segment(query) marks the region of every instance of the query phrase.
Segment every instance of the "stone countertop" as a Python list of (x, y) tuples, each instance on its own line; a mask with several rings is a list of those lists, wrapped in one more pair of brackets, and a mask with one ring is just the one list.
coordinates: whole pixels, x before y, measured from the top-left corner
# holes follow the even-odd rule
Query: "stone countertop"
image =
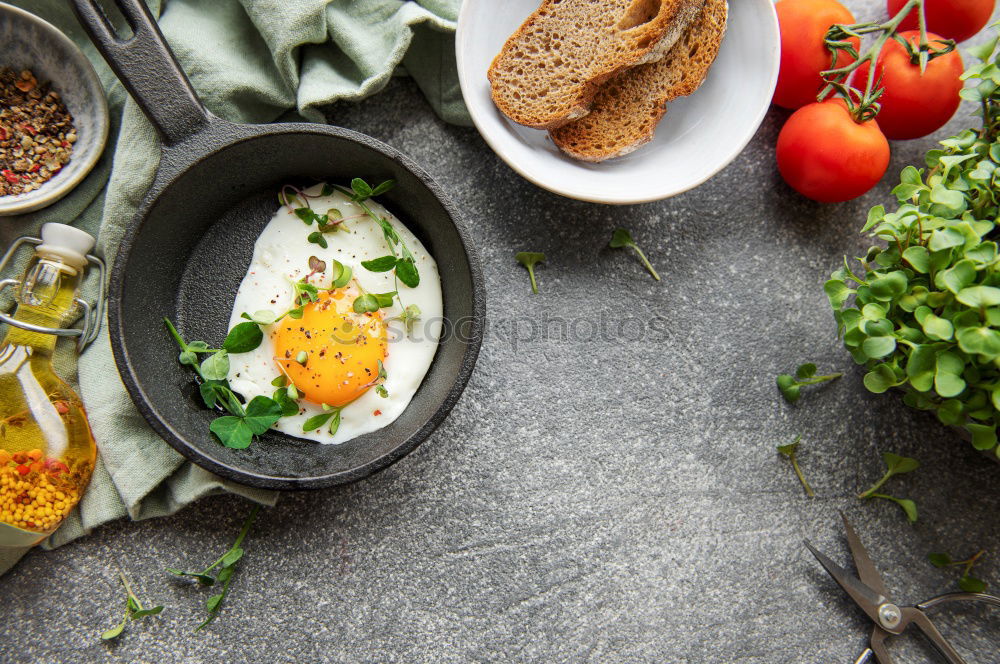
[[(228, 496), (204, 500), (173, 517), (137, 523), (118, 522), (53, 552), (33, 552), (0, 581), (0, 660), (7, 662), (230, 662), (601, 661), (769, 664), (854, 661), (866, 640), (870, 625), (800, 544), (806, 536), (843, 564), (849, 559), (837, 510), (850, 516), (899, 601), (914, 602), (954, 588), (956, 576), (926, 562), (932, 550), (960, 556), (987, 549), (977, 574), (1000, 588), (1000, 468), (929, 416), (906, 409), (894, 395), (870, 395), (837, 336), (821, 284), (843, 254), (860, 254), (870, 242), (858, 233), (870, 205), (888, 202), (896, 172), (920, 160), (930, 141), (895, 143), (888, 177), (863, 199), (838, 205), (814, 205), (784, 186), (774, 166), (774, 142), (786, 112), (773, 109), (749, 147), (722, 173), (695, 191), (655, 204), (613, 208), (567, 200), (526, 183), (490, 152), (475, 130), (444, 125), (433, 116), (412, 81), (396, 79), (385, 92), (359, 105), (332, 108), (331, 121), (372, 135), (410, 154), (438, 180), (464, 210), (484, 266), (490, 324), (475, 375), (450, 417), (417, 451), (380, 474), (348, 487), (283, 496), (275, 509), (265, 511), (245, 543), (246, 555), (220, 619), (195, 635), (209, 591), (181, 584), (162, 571), (167, 565), (198, 569), (228, 549), (250, 507)], [(1000, 646), (1000, 614), (988, 607), (939, 609), (938, 622), (971, 662), (992, 662)], [(917, 499), (921, 519), (912, 527), (892, 503), (858, 501), (854, 495), (882, 475), (882, 450), (920, 458), (921, 470), (891, 482), (892, 493)], [(161, 616), (132, 624), (115, 644), (103, 644), (98, 636), (118, 620), (123, 600), (115, 578), (120, 563), (145, 599), (167, 605)], [(781, 401), (773, 377), (807, 360), (846, 374), (842, 380), (809, 390), (794, 408)], [(628, 226), (664, 279), (655, 283), (632, 254), (605, 249), (613, 227)], [(808, 500), (775, 445), (803, 435), (801, 463), (819, 495)], [(513, 254), (521, 249), (546, 253), (535, 296)], [(893, 639), (898, 662), (937, 661), (920, 638)], [(965, 106), (941, 137), (971, 122)], [(879, 3), (853, 2), (856, 11)]]

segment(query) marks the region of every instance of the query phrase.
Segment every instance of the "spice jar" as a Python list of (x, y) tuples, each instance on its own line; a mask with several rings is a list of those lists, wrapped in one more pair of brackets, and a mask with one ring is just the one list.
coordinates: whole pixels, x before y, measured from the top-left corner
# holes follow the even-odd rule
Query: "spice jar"
[[(90, 235), (68, 225), (44, 224), (41, 239), (21, 281), (5, 280), (0, 286), (17, 285), (17, 309), (13, 316), (0, 315), (9, 326), (0, 346), (0, 547), (19, 547), (35, 545), (54, 531), (76, 505), (90, 480), (96, 457), (96, 447), (82, 402), (72, 388), (54, 372), (52, 358), (57, 338), (70, 332), (90, 337), (96, 333), (93, 310), (79, 299), (80, 284), (88, 264), (88, 254), (95, 241)], [(82, 303), (87, 311), (84, 330), (66, 329), (75, 319)]]

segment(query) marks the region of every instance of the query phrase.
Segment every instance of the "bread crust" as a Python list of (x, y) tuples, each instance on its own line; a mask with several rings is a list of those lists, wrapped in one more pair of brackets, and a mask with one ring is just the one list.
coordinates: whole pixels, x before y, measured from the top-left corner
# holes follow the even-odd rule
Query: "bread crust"
[(607, 81), (596, 95), (590, 114), (575, 121), (550, 130), (550, 137), (561, 150), (580, 161), (597, 162), (629, 154), (653, 139), (657, 125), (666, 112), (666, 104), (679, 97), (690, 95), (700, 87), (717, 55), (725, 32), (728, 16), (727, 0), (707, 0), (701, 12), (682, 37), (661, 60), (627, 70)]
[[(519, 124), (540, 129), (553, 129), (586, 115), (602, 84), (623, 70), (662, 58), (669, 50), (700, 11), (706, 0), (545, 0), (506, 42), (487, 72), (494, 102), (500, 111)], [(589, 15), (599, 22), (589, 30), (577, 30), (571, 35), (560, 23), (575, 13)], [(572, 48), (566, 49), (578, 62), (566, 62), (563, 56), (562, 40), (567, 40)], [(579, 21), (570, 27), (579, 28)]]

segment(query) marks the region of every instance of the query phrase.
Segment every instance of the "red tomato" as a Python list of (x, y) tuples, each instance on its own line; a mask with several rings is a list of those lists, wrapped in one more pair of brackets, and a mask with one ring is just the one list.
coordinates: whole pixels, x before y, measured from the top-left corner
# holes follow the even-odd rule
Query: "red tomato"
[(776, 149), (778, 168), (786, 182), (797, 191), (807, 197), (820, 202), (839, 202), (856, 198), (871, 189), (883, 176), (888, 166), (890, 154), (889, 146), (876, 121), (871, 120), (861, 124), (856, 123), (841, 99), (832, 99), (802, 107), (791, 115), (780, 132)]
[[(774, 104), (793, 109), (815, 102), (823, 83), (819, 73), (831, 67), (832, 55), (825, 45), (823, 38), (830, 26), (837, 23), (852, 24), (856, 22), (851, 12), (835, 0), (780, 0), (775, 4), (780, 26), (781, 52), (779, 76), (773, 100)], [(838, 56), (838, 67), (848, 64), (854, 60), (844, 56), (841, 52)], [(856, 49), (859, 43), (854, 39)]]
[[(990, 19), (995, 5), (995, 0), (925, 0), (924, 4), (925, 10), (926, 28), (946, 38), (961, 41), (968, 39), (980, 31)], [(904, 30), (918, 30), (918, 15), (914, 9), (903, 21), (899, 27)], [(908, 0), (887, 0), (887, 6), (890, 17), (895, 16)]]
[[(919, 138), (935, 132), (950, 120), (960, 105), (959, 91), (964, 87), (960, 77), (964, 69), (963, 61), (957, 50), (931, 60), (924, 73), (920, 73), (919, 64), (912, 63), (904, 47), (898, 41), (889, 39), (883, 47), (876, 65), (876, 76), (881, 75), (885, 91), (879, 99), (882, 108), (877, 117), (878, 125), (887, 138), (897, 140)], [(852, 83), (855, 88), (864, 89), (870, 68), (866, 62), (856, 72)], [(919, 42), (919, 30), (899, 33), (916, 49)], [(932, 48), (937, 48), (933, 41), (939, 36), (928, 32), (928, 37)]]

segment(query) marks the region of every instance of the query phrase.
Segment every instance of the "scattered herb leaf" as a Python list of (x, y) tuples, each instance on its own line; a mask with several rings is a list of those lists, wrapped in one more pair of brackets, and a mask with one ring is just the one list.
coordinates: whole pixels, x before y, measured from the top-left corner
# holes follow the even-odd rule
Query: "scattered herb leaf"
[[(194, 631), (199, 631), (217, 618), (221, 610), (223, 602), (229, 592), (231, 582), (239, 562), (243, 559), (244, 551), (241, 546), (260, 511), (260, 505), (254, 505), (250, 514), (244, 522), (233, 546), (216, 561), (200, 572), (185, 572), (175, 568), (167, 568), (166, 571), (177, 576), (192, 578), (196, 580), (200, 586), (214, 586), (221, 583), (222, 591), (206, 600), (206, 609), (209, 615)], [(220, 568), (219, 572), (213, 578), (212, 573), (216, 568)]]
[(145, 617), (159, 614), (165, 608), (161, 605), (147, 609), (143, 608), (142, 604), (138, 597), (136, 596), (123, 572), (119, 569), (119, 579), (126, 593), (126, 604), (124, 616), (119, 624), (112, 628), (104, 632), (100, 637), (104, 640), (112, 640), (121, 635), (128, 621), (133, 621), (141, 619)]
[(801, 434), (791, 443), (783, 445), (777, 445), (777, 451), (790, 460), (793, 469), (805, 491), (808, 497), (812, 498), (816, 496), (801, 470), (797, 458), (797, 453), (801, 440)]
[(883, 476), (872, 487), (857, 495), (859, 499), (877, 498), (894, 502), (902, 508), (910, 522), (917, 522), (917, 508), (915, 502), (909, 499), (900, 499), (877, 491), (893, 476), (909, 473), (919, 468), (919, 462), (915, 459), (890, 453), (883, 453), (882, 457), (887, 469)]
[(786, 401), (790, 403), (795, 403), (800, 399), (801, 395), (800, 389), (804, 386), (818, 384), (840, 378), (844, 374), (836, 373), (816, 377), (816, 365), (812, 363), (805, 363), (798, 367), (795, 375), (784, 374), (777, 376), (776, 383), (779, 390)]
[(545, 261), (545, 254), (537, 252), (520, 252), (515, 255), (516, 260), (528, 270), (532, 291), (535, 294), (539, 293), (534, 272), (534, 268), (537, 263)]
[(661, 279), (639, 246), (635, 243), (628, 230), (622, 228), (618, 228), (614, 230), (611, 241), (609, 243), (609, 247), (618, 249), (621, 248), (632, 248), (636, 253), (646, 268), (656, 281), (660, 281)]
[(980, 559), (985, 554), (985, 550), (980, 550), (969, 558), (965, 560), (953, 561), (947, 553), (932, 553), (928, 555), (929, 560), (933, 566), (940, 568), (957, 567), (962, 568), (958, 583), (961, 590), (972, 593), (980, 593), (985, 592), (988, 584), (982, 580), (971, 575), (972, 568)]

